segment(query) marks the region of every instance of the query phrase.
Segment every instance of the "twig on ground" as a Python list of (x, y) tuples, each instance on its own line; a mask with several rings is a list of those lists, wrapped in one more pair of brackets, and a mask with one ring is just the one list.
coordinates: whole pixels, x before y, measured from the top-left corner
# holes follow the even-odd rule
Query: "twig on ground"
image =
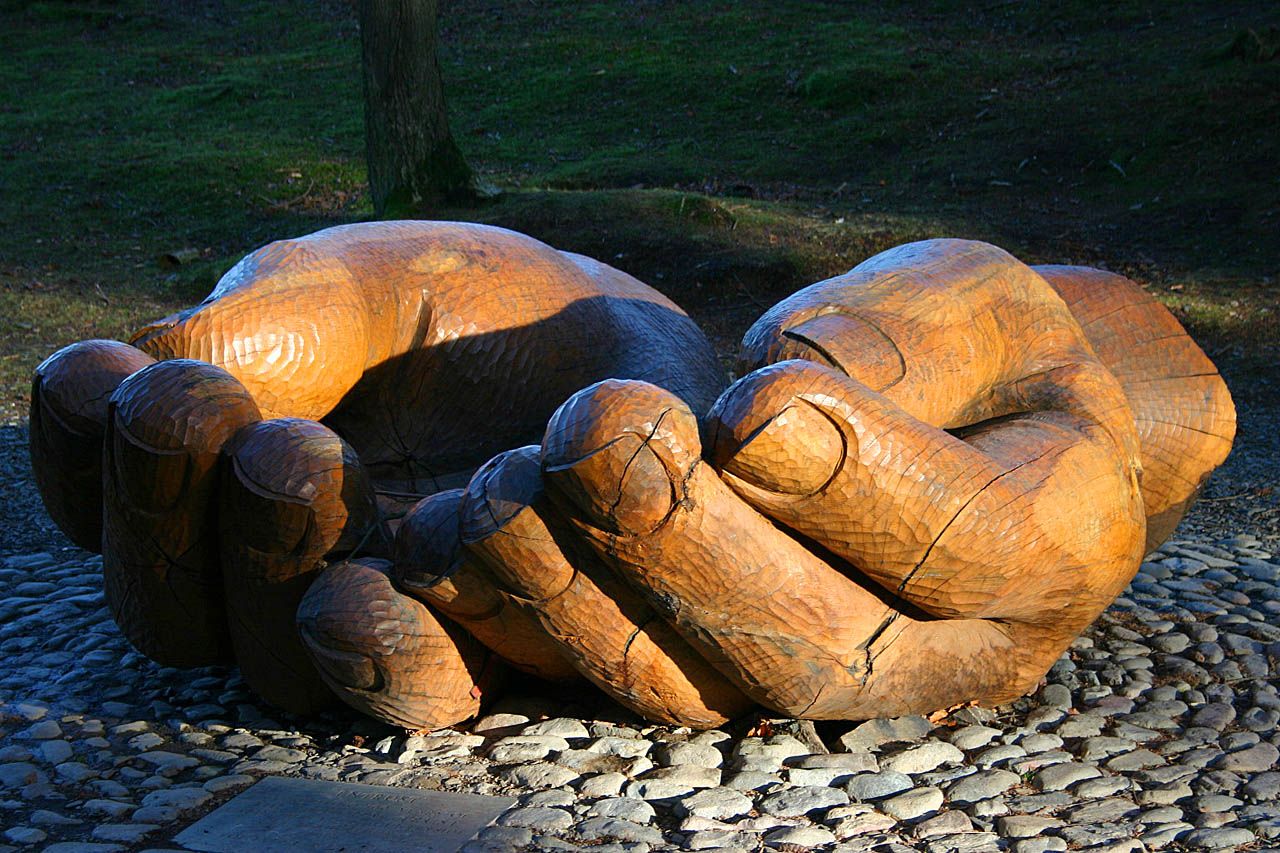
[(316, 182), (313, 178), (307, 189), (300, 195), (292, 199), (286, 200), (273, 200), (261, 195), (258, 197), (263, 201), (267, 203), (269, 208), (275, 210), (287, 210), (300, 203), (309, 197), (315, 186)]

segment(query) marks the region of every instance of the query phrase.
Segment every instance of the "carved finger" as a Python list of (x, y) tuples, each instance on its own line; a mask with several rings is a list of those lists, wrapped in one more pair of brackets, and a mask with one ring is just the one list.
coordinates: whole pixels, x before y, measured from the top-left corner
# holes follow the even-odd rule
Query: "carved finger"
[[(1029, 377), (1094, 360), (1077, 322), (1048, 284), (1029, 267), (997, 247), (977, 241), (938, 239), (902, 245), (873, 257), (843, 275), (812, 285), (781, 301), (758, 320), (744, 337), (740, 359), (745, 372), (785, 359), (802, 358), (833, 367), (883, 395), (921, 422), (944, 428), (957, 428), (1024, 411), (1015, 387)], [(1084, 397), (1072, 404), (1089, 409), (1101, 403), (1104, 411), (1089, 414), (1094, 421), (1109, 422), (1113, 401)], [(1114, 437), (1123, 444), (1129, 437), (1119, 434)]]
[(77, 546), (96, 553), (102, 551), (102, 449), (110, 396), (127, 376), (155, 362), (151, 357), (131, 346), (111, 340), (88, 340), (69, 345), (50, 356), (36, 368), (32, 384), (29, 436), (33, 475), (50, 517)]
[(983, 620), (925, 621), (905, 602), (870, 591), (842, 574), (740, 500), (700, 458), (696, 421), (691, 412), (669, 393), (645, 383), (611, 381), (588, 388), (567, 401), (552, 419), (542, 451), (549, 489), (580, 520), (578, 529), (608, 563), (627, 578), (706, 657), (756, 701), (780, 713), (809, 718), (856, 718), (928, 711), (967, 701), (1000, 702), (1031, 686), (1052, 661), (1020, 645), (1002, 626)]
[(455, 724), (476, 715), (485, 695), (496, 688), (502, 672), (499, 659), (461, 629), (434, 615), (424, 604), (395, 590), (389, 577), (390, 563), (375, 558), (339, 562), (325, 569), (304, 596), (296, 615), (300, 634), (324, 681), (348, 705), (385, 722), (413, 729), (432, 729)]
[(225, 447), (219, 498), (219, 524), (228, 621), (236, 657), (247, 684), (271, 704), (299, 714), (311, 713), (334, 701), (299, 640), (294, 618), (301, 599), (322, 568), (327, 555), (348, 553), (367, 541), (376, 546), (388, 541), (376, 511), (373, 490), (354, 451), (332, 431), (317, 422), (299, 419), (276, 419), (251, 424), (240, 429)]
[(1168, 310), (1134, 282), (1113, 273), (1081, 267), (1041, 266), (1033, 268), (1059, 293), (1081, 325), (1099, 359), (1120, 382), (1134, 417), (1140, 445), (1143, 474), (1141, 485), (1148, 519), (1147, 548), (1153, 549), (1166, 539), (1173, 531), (1210, 472), (1225, 460), (1235, 435), (1236, 418), (1231, 396), (1216, 368)]
[(231, 649), (224, 608), (215, 513), (218, 459), (222, 446), (239, 428), (260, 419), (259, 410), (247, 391), (228, 372), (203, 362), (181, 359), (155, 363), (127, 377), (111, 396), (105, 441), (104, 469), (104, 578), (107, 603), (126, 637), (140, 651), (160, 663), (173, 666), (198, 666), (231, 660)]
[(463, 495), (461, 488), (438, 493), (418, 502), (404, 518), (396, 534), (393, 577), (398, 588), (434, 606), (517, 669), (546, 680), (562, 682), (579, 680), (580, 675), (532, 616), (513, 603), (507, 595), (496, 588), (493, 579), (481, 563), (461, 548), (459, 508)]
[(502, 454), (483, 467), (470, 482), (462, 508), (462, 536), (467, 551), (483, 562), (519, 603), (532, 613), (581, 673), (622, 704), (655, 721), (701, 728), (716, 726), (749, 709), (751, 702), (700, 656), (633, 591), (567, 532), (544, 496), (537, 447), (528, 447)]
[[(213, 293), (201, 303), (136, 331), (129, 343), (159, 359), (188, 358), (209, 362), (230, 372), (254, 395), (266, 417), (320, 418), (327, 414), (362, 376), (375, 332), (385, 339), (387, 328), (372, 329), (370, 305), (348, 266), (312, 238), (274, 242), (246, 256), (221, 278)], [(382, 317), (396, 317), (398, 310), (383, 311)]]
[(728, 484), (755, 508), (842, 557), (885, 590), (938, 618), (997, 618), (1081, 630), (1126, 584), (1138, 566), (1143, 519), (1133, 470), (1103, 431), (1071, 414), (1048, 412), (1002, 419), (952, 435), (913, 418), (883, 396), (840, 373), (806, 360), (775, 364), (740, 380), (718, 402), (707, 419), (713, 460)]
[(705, 408), (724, 387), (724, 378), (705, 335), (674, 303), (624, 273), (504, 229), (468, 223), (401, 221), (350, 224), (262, 247), (234, 265), (203, 302), (140, 330), (130, 342), (157, 358), (194, 357), (225, 368), (247, 387), (267, 417), (291, 416), (322, 419), (355, 445), (370, 475), (405, 492), (427, 493), (460, 484), (452, 479), (509, 446), (538, 437), (554, 405), (587, 383), (612, 375), (638, 376), (662, 383)]

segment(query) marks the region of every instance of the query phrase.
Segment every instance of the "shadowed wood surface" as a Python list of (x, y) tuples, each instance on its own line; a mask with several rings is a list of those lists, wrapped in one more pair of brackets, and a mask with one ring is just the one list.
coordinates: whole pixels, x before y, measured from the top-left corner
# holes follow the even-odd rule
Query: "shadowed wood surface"
[(111, 397), (105, 442), (103, 567), (107, 603), (126, 637), (141, 653), (169, 666), (197, 666), (233, 660), (224, 612), (215, 509), (218, 458), (222, 446), (241, 426), (260, 420), (259, 410), (243, 387), (228, 372), (203, 362), (179, 358), (150, 365), (125, 379)]
[(496, 657), (458, 627), (434, 615), (424, 604), (396, 590), (390, 581), (390, 562), (368, 558), (335, 563), (324, 570), (305, 595), (296, 614), (300, 633), (325, 683), (349, 706), (382, 720), (411, 729), (429, 729), (449, 725), (476, 715), (486, 692), (496, 688), (503, 672)]
[(419, 502), (402, 521), (396, 535), (394, 578), (397, 586), (445, 614), (518, 670), (552, 681), (576, 681), (579, 674), (530, 615), (521, 609), (497, 586), (482, 563), (463, 550), (460, 531), (463, 489), (440, 492)]
[[(1028, 267), (995, 246), (957, 239), (904, 244), (778, 302), (745, 334), (739, 358), (744, 376), (712, 403), (724, 382), (706, 340), (679, 308), (620, 271), (497, 228), (419, 222), (352, 225), (264, 247), (230, 271), (204, 304), (138, 332), (136, 346), (87, 341), (51, 356), (33, 380), (32, 453), (44, 495), (82, 539), (94, 535), (88, 514), (102, 495), (107, 599), (130, 641), (159, 661), (187, 666), (225, 658), (233, 647), (249, 684), (276, 705), (305, 712), (331, 695), (384, 721), (420, 729), (471, 717), (499, 685), (501, 661), (551, 682), (586, 677), (622, 704), (655, 721), (701, 728), (718, 725), (754, 706), (809, 719), (915, 714), (971, 702), (993, 705), (1024, 694), (1134, 575), (1146, 542), (1162, 539), (1232, 443), (1235, 411), (1217, 372), (1171, 315), (1127, 279), (1087, 268)], [(59, 450), (97, 442), (103, 453), (100, 492), (73, 456)], [(541, 434), (543, 444), (493, 454)]]
[(222, 548), (221, 563), (229, 626), (235, 654), (247, 684), (268, 702), (295, 713), (311, 713), (332, 702), (333, 696), (323, 684), (297, 634), (294, 619), (299, 603), (329, 555), (349, 553), (372, 539), (375, 547), (385, 542), (370, 482), (353, 450), (333, 432), (317, 422), (298, 419), (274, 419), (246, 425), (224, 446), (218, 510)]
[(695, 324), (674, 303), (622, 272), (510, 231), (472, 224), (410, 221), (339, 226), (300, 239), (275, 242), (246, 257), (224, 277), (205, 302), (139, 332), (132, 342), (157, 358), (192, 357), (222, 366), (242, 381), (267, 415), (323, 419), (354, 446), (374, 479), (426, 494), (437, 491), (437, 477), (474, 468), (498, 451), (537, 439), (555, 406), (587, 384), (611, 376), (647, 379), (668, 388), (704, 412), (726, 382), (709, 344)]
[(123, 380), (155, 360), (133, 347), (116, 341), (90, 340), (72, 344), (54, 353), (37, 367), (32, 384), (29, 439), (33, 473), (50, 517), (77, 546), (96, 553), (102, 551), (102, 459), (109, 398)]

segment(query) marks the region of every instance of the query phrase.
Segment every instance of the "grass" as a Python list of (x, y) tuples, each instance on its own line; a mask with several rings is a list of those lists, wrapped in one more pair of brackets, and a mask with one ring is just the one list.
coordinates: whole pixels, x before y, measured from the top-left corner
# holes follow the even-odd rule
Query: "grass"
[[(454, 0), (441, 13), (442, 60), (454, 132), (474, 167), (506, 193), (487, 207), (439, 214), (504, 224), (613, 263), (667, 292), (727, 341), (775, 298), (902, 240), (945, 234), (993, 240), (1031, 260), (1108, 265), (1143, 282), (1181, 316), (1216, 356), (1269, 366), (1280, 344), (1275, 309), (1280, 263), (1280, 7), (1268, 2), (991, 3), (982, 8), (950, 0), (850, 3), (801, 0), (582, 2)], [(24, 408), (30, 371), (42, 356), (79, 337), (123, 335), (132, 327), (201, 297), (238, 257), (266, 241), (371, 216), (364, 180), (358, 33), (350, 5), (333, 1), (0, 2), (0, 400), (10, 412)]]

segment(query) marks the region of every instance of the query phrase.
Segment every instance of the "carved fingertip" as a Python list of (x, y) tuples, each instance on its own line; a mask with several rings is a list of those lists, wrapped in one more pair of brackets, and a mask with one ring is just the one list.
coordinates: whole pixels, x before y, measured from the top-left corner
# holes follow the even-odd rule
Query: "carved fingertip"
[(132, 346), (116, 341), (95, 339), (77, 342), (58, 350), (43, 361), (35, 370), (33, 383), (41, 388), (41, 400), (59, 420), (89, 436), (100, 438), (103, 433), (109, 396), (128, 376), (154, 363), (151, 357)]
[(479, 644), (418, 601), (397, 591), (391, 583), (389, 562), (362, 558), (333, 564), (313, 583), (297, 609), (296, 620), (301, 636), (325, 682), (348, 705), (385, 722), (410, 728), (434, 728), (464, 720), (478, 711), (480, 695), (498, 675), (491, 668), (488, 654)]
[(395, 537), (393, 578), (397, 586), (415, 594), (430, 588), (455, 571), (460, 563), (461, 556), (460, 521), (459, 512), (464, 496), (463, 489), (453, 489), (437, 493), (418, 502), (403, 519)]
[(547, 484), (593, 524), (616, 533), (638, 535), (652, 531), (668, 517), (683, 496), (683, 481), (700, 459), (701, 445), (696, 417), (678, 397), (652, 384), (636, 381), (608, 380), (578, 392), (555, 413), (548, 427), (542, 451), (542, 470)]
[(808, 495), (820, 491), (842, 467), (845, 455), (844, 436), (830, 418), (810, 404), (799, 402), (789, 406), (753, 430), (744, 430), (745, 423), (740, 422), (737, 429), (718, 429), (712, 452), (713, 466), (759, 488), (787, 495)]
[(905, 374), (905, 360), (894, 342), (878, 327), (864, 319), (837, 311), (829, 311), (784, 329), (781, 333), (782, 343), (777, 360), (804, 359), (831, 366), (877, 391), (881, 391), (901, 381)]
[(461, 541), (466, 544), (480, 541), (499, 531), (543, 495), (543, 484), (539, 462), (540, 452), (537, 446), (530, 445), (501, 453), (482, 466), (471, 479), (461, 500), (459, 511)]
[(189, 359), (175, 359), (153, 363), (132, 374), (117, 387), (109, 402), (118, 428), (129, 431), (136, 440), (161, 452), (179, 450), (189, 453), (218, 452), (226, 442), (241, 426), (261, 419), (260, 411), (250, 394), (238, 380), (225, 370), (208, 363)]
[(86, 340), (66, 346), (45, 359), (35, 370), (32, 382), (29, 437), (33, 474), (45, 505), (56, 524), (80, 547), (96, 552), (102, 549), (102, 447), (110, 395), (129, 375), (153, 363), (151, 357), (124, 343), (106, 340)]
[(688, 470), (698, 460), (701, 450), (697, 419), (679, 397), (653, 384), (637, 380), (605, 380), (577, 392), (555, 412), (549, 422), (543, 443), (541, 458), (543, 471), (551, 471), (570, 467), (594, 454), (605, 450), (624, 435), (634, 435), (643, 440), (656, 440), (662, 445), (654, 448), (674, 468)]
[(333, 648), (325, 644), (322, 638), (316, 633), (312, 624), (299, 621), (299, 633), (313, 663), (336, 688), (364, 691), (374, 691), (380, 688), (382, 679), (374, 663), (365, 655)]
[(837, 421), (814, 400), (814, 392), (835, 393), (830, 383), (838, 377), (830, 369), (805, 361), (787, 361), (766, 367), (739, 380), (722, 395), (708, 415), (709, 459), (714, 467), (753, 487), (785, 495), (809, 495), (821, 490), (844, 465), (847, 454), (847, 439)]

